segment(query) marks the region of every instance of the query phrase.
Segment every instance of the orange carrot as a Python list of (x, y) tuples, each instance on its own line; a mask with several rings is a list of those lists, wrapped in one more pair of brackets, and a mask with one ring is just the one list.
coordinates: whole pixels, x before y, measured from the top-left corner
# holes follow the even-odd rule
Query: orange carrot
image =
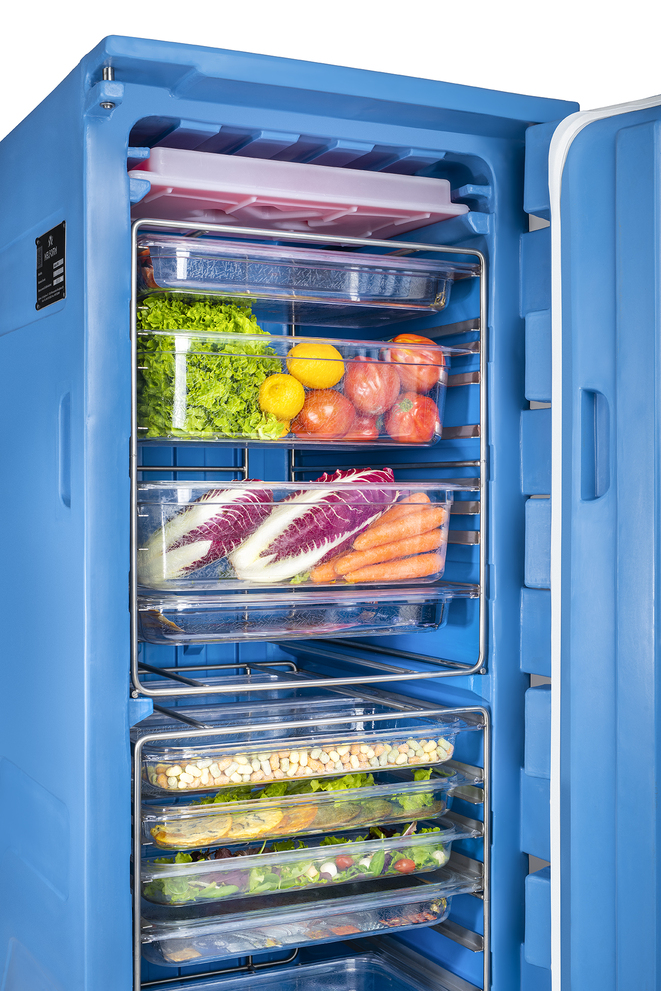
[(415, 493), (412, 495), (404, 498), (395, 504), (373, 523), (372, 526), (393, 522), (400, 517), (416, 511), (420, 504), (426, 504), (430, 503), (430, 498), (424, 493)]
[(343, 575), (373, 564), (397, 559), (407, 556), (419, 554), (437, 549), (442, 545), (443, 535), (441, 529), (435, 529), (430, 531), (387, 544), (382, 544), (364, 551), (353, 551), (336, 558), (334, 562), (335, 571), (337, 575)]
[(333, 582), (337, 581), (338, 576), (334, 568), (334, 564), (343, 555), (337, 555), (336, 557), (322, 564), (316, 566), (310, 573), (310, 580), (314, 583), (320, 583)]
[(443, 555), (437, 552), (433, 553), (422, 554), (361, 568), (345, 575), (345, 581), (354, 583), (407, 580), (433, 575), (441, 570), (443, 563)]
[(366, 550), (372, 547), (418, 535), (427, 531), (441, 526), (446, 520), (446, 511), (444, 507), (431, 505), (427, 507), (418, 508), (416, 512), (408, 514), (391, 524), (383, 523), (379, 520), (375, 525), (360, 533), (354, 541), (353, 546), (355, 550)]

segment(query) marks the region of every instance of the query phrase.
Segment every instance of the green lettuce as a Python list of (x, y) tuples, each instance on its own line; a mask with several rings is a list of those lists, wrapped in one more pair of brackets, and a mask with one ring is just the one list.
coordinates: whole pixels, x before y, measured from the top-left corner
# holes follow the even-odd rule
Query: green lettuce
[[(178, 437), (211, 438), (221, 436), (267, 440), (281, 437), (284, 426), (276, 417), (261, 410), (258, 399), (260, 385), (270, 375), (281, 372), (281, 362), (272, 347), (255, 341), (229, 342), (205, 338), (191, 339), (187, 350), (180, 355), (175, 351), (175, 336), (147, 333), (151, 331), (196, 330), (228, 334), (259, 335), (267, 333), (257, 324), (249, 306), (221, 299), (194, 300), (163, 296), (152, 296), (144, 300), (138, 309), (138, 329), (141, 333), (138, 340), (138, 419), (142, 439), (156, 437)], [(185, 396), (181, 397), (181, 411), (175, 409), (175, 369), (180, 370), (180, 361), (185, 361)]]

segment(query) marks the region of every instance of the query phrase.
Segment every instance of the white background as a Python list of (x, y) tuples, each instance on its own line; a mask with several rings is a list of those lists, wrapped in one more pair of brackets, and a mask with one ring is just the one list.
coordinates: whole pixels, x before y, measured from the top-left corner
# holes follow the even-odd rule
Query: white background
[(661, 3), (657, 0), (601, 0), (455, 0), (165, 0), (86, 0), (5, 0), (0, 18), (0, 138), (16, 125), (99, 40), (111, 33), (192, 43), (318, 61), (579, 101), (584, 110), (661, 93)]

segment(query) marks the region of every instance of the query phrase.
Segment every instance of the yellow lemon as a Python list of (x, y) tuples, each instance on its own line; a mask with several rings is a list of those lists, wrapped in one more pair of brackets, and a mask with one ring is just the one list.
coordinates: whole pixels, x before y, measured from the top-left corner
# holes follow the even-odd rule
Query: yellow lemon
[(337, 384), (344, 374), (345, 369), (341, 353), (331, 345), (315, 342), (303, 342), (293, 347), (288, 354), (287, 363), (288, 371), (300, 382), (309, 388), (318, 389), (330, 388)]
[(288, 421), (297, 415), (303, 407), (305, 399), (305, 392), (303, 387), (296, 377), (285, 374), (273, 374), (262, 382), (259, 392), (259, 405), (263, 412), (270, 413), (276, 416), (280, 421)]

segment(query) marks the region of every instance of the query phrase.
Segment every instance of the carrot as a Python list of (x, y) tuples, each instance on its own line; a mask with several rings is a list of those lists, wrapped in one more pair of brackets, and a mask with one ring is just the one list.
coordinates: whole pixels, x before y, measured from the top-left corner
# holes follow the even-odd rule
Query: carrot
[(432, 575), (441, 571), (443, 563), (443, 555), (437, 552), (422, 554), (361, 568), (345, 575), (345, 581), (355, 583), (406, 580)]
[(441, 526), (446, 521), (446, 509), (442, 506), (430, 506), (420, 508), (414, 513), (410, 513), (391, 524), (378, 522), (372, 527), (360, 533), (354, 541), (353, 546), (355, 550), (366, 550), (381, 544), (390, 543), (423, 533)]
[(334, 564), (343, 555), (337, 555), (336, 557), (322, 564), (316, 566), (310, 573), (310, 580), (314, 583), (320, 583), (333, 582), (337, 581), (338, 576), (334, 568)]
[(353, 551), (336, 558), (334, 562), (335, 571), (337, 575), (343, 575), (373, 564), (397, 559), (438, 549), (443, 541), (443, 535), (441, 529), (436, 529), (412, 537), (386, 544), (379, 545), (364, 551)]
[(393, 522), (397, 519), (411, 512), (415, 512), (420, 504), (430, 503), (430, 498), (424, 493), (414, 493), (413, 495), (403, 498), (384, 513), (372, 526)]

